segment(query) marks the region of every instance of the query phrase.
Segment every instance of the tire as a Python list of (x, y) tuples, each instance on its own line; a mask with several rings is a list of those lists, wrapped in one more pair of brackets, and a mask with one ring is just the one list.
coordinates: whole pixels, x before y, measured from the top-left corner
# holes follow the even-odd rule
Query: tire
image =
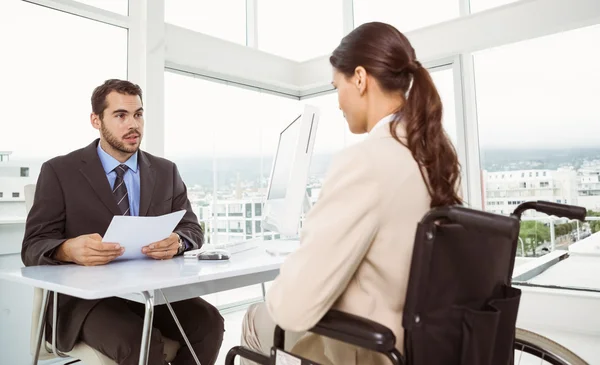
[(589, 365), (586, 361), (565, 347), (539, 334), (524, 329), (516, 328), (515, 346), (515, 350), (522, 351), (543, 359), (552, 364), (557, 365)]

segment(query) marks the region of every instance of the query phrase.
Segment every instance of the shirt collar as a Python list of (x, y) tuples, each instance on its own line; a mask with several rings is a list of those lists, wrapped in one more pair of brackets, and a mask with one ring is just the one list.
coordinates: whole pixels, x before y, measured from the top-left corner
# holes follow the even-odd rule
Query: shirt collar
[[(97, 148), (97, 152), (105, 172), (107, 175), (114, 170), (117, 166), (122, 164), (102, 149), (99, 141)], [(138, 153), (136, 152), (124, 163), (133, 173), (137, 173), (138, 165)]]
[(382, 126), (391, 122), (394, 120), (395, 114), (390, 114), (381, 119), (371, 130), (369, 133), (370, 134), (374, 132), (374, 131)]

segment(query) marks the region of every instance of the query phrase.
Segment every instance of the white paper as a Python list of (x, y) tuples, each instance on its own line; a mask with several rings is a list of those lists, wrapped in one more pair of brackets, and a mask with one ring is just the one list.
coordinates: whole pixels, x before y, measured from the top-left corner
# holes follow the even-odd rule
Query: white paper
[(112, 243), (117, 243), (125, 248), (125, 253), (116, 260), (131, 259), (137, 259), (147, 257), (142, 251), (142, 247), (167, 238), (174, 230), (184, 215), (187, 210), (182, 210), (161, 216), (114, 216), (101, 242)]

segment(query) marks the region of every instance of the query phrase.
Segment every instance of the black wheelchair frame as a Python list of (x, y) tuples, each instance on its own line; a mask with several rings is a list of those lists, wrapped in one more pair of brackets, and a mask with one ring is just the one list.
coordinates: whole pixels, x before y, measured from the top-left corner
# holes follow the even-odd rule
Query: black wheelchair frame
[[(522, 212), (530, 209), (556, 216), (585, 220), (586, 208), (543, 201), (536, 201), (520, 204), (509, 217), (458, 206), (431, 209), (418, 224), (403, 317), (404, 337), (404, 356), (396, 347), (396, 337), (388, 327), (368, 319), (331, 309), (310, 332), (383, 354), (395, 365), (455, 364), (460, 365), (496, 365), (512, 363), (515, 348), (520, 344), (515, 340), (516, 320), (521, 291), (511, 286)], [(237, 345), (228, 352), (225, 364), (233, 365), (235, 357), (239, 356), (263, 365), (274, 365), (277, 352), (281, 351), (300, 360), (302, 365), (320, 365), (284, 350), (285, 331), (277, 325), (274, 335), (274, 344), (268, 356)], [(475, 259), (465, 263), (464, 257)], [(456, 262), (461, 257), (463, 262)]]

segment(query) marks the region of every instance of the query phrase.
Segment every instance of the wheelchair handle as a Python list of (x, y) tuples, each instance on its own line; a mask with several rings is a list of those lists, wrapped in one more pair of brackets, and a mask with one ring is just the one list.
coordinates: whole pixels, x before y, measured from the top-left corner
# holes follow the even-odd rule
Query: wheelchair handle
[(525, 202), (518, 206), (512, 214), (513, 215), (520, 219), (522, 214), (526, 210), (533, 209), (537, 211), (551, 215), (584, 221), (587, 213), (586, 208), (578, 206), (555, 203), (547, 201), (533, 201), (531, 202)]
[(475, 210), (456, 205), (437, 208), (428, 212), (420, 222), (426, 225), (432, 224), (436, 221), (440, 220), (447, 219), (464, 227), (470, 229), (477, 229), (495, 233), (500, 235), (512, 237), (515, 230), (518, 232), (519, 221), (513, 217), (499, 215), (483, 211)]

